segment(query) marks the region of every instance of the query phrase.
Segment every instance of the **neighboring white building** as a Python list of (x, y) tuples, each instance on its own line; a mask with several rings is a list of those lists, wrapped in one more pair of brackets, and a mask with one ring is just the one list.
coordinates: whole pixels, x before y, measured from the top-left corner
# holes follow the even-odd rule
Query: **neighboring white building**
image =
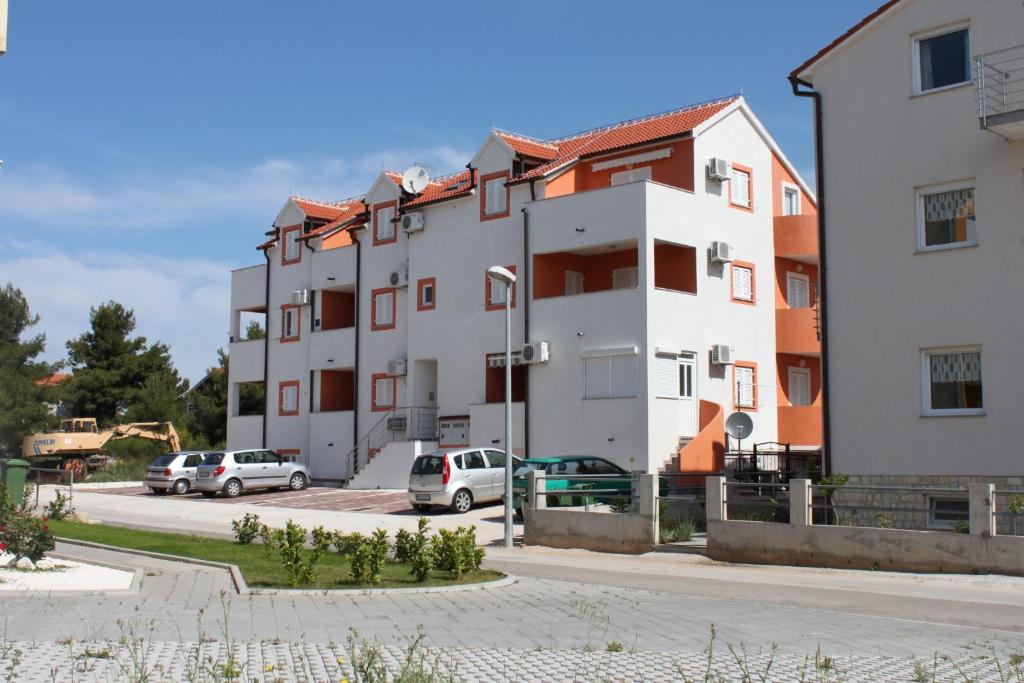
[[(1024, 100), (1024, 6), (1017, 0), (895, 0), (885, 5), (792, 73), (793, 83), (820, 93), (824, 168), (820, 170), (827, 254), (825, 265), (828, 385), (831, 435), (829, 452), (832, 471), (874, 483), (964, 484), (979, 480), (1015, 485), (1022, 484), (1024, 427), (1019, 404), (1024, 378), (1019, 349), (1024, 335)], [(942, 524), (942, 514), (929, 519)]]
[[(814, 198), (741, 97), (732, 97), (545, 142), (495, 129), (462, 172), (435, 179), (417, 196), (403, 191), (398, 173), (382, 172), (363, 197), (327, 204), (292, 197), (279, 214), (263, 248), (268, 264), (234, 271), (232, 281), (232, 336), (239, 340), (245, 312), (268, 312), (268, 339), (231, 343), (228, 448), (266, 446), (298, 453), (319, 480), (352, 480), (351, 486), (405, 485), (411, 455), (427, 447), (503, 445), (503, 293), (489, 285), (484, 271), (492, 265), (507, 266), (520, 278), (513, 289), (513, 451), (538, 455), (587, 453), (606, 457), (631, 470), (657, 471), (676, 458), (680, 471), (719, 471), (723, 451), (722, 416), (739, 409), (754, 413), (752, 442), (780, 441), (779, 419), (790, 403), (777, 376), (776, 313), (787, 276), (776, 271), (775, 242), (809, 232), (814, 253), (794, 256), (815, 271)], [(802, 350), (809, 376), (797, 404), (816, 413), (817, 351), (813, 315), (802, 315), (794, 337), (815, 339)], [(264, 381), (265, 364), (269, 417), (237, 415), (239, 384)], [(525, 343), (545, 343), (548, 356), (524, 363), (518, 349)], [(811, 429), (792, 443), (817, 448), (821, 431)], [(775, 221), (776, 214), (807, 213), (811, 221)], [(705, 170), (711, 158), (726, 162), (718, 179)], [(813, 296), (807, 291), (797, 305), (812, 313)]]

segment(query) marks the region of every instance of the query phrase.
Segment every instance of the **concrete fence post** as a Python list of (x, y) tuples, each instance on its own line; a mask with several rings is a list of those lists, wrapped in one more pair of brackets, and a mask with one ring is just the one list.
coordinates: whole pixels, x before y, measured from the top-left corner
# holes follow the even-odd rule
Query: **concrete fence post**
[(985, 537), (990, 537), (996, 535), (995, 512), (995, 485), (990, 483), (970, 483), (969, 488), (969, 531), (971, 535), (979, 535)]
[(528, 507), (535, 509), (546, 509), (547, 505), (546, 492), (546, 473), (542, 470), (532, 470), (527, 472), (527, 493), (524, 502), (524, 510)]
[(726, 496), (726, 477), (722, 476), (710, 476), (706, 478), (706, 519), (708, 522), (717, 521), (727, 521)]
[(790, 479), (789, 486), (790, 524), (794, 526), (808, 526), (813, 523), (812, 506), (812, 499), (811, 479)]
[(634, 477), (634, 485), (636, 486), (637, 508), (635, 512), (644, 517), (649, 519), (649, 529), (653, 544), (657, 544), (659, 532), (658, 485), (658, 475), (645, 473)]

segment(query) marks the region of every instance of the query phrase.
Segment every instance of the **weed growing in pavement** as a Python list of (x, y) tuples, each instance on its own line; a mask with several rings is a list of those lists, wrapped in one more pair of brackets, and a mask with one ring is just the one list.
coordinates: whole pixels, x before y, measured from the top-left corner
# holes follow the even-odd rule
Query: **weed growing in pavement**
[(913, 662), (914, 679), (915, 683), (934, 683), (936, 679), (936, 672), (938, 664), (938, 656), (936, 655), (933, 660), (933, 664), (930, 672), (926, 665), (915, 658)]
[(391, 675), (385, 662), (384, 650), (379, 640), (370, 641), (361, 636), (356, 628), (350, 627), (346, 642), (346, 648), (353, 674), (350, 683), (455, 683), (461, 680), (457, 674), (457, 667), (452, 656), (430, 656), (424, 648), (425, 634), (420, 626), (413, 637), (405, 637), (397, 673)]
[(232, 520), (231, 525), (236, 540), (239, 544), (246, 545), (251, 544), (256, 538), (260, 536), (265, 525), (260, 520), (258, 515), (251, 513), (247, 513), (239, 520)]
[(608, 652), (615, 653), (623, 651), (623, 645), (618, 641), (614, 640), (610, 641), (606, 644), (605, 651)]

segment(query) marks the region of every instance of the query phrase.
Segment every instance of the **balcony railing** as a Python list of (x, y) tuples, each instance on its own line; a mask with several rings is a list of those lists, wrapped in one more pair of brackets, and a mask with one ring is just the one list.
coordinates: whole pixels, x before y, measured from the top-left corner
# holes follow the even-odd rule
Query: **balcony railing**
[(1024, 45), (975, 56), (975, 77), (981, 127), (1014, 140), (1024, 139)]

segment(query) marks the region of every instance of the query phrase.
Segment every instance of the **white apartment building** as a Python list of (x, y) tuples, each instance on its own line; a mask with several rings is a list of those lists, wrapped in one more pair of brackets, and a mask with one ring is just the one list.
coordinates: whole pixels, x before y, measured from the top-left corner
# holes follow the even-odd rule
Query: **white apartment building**
[[(812, 88), (820, 99), (820, 186), (825, 236), (822, 246), (825, 294), (827, 386), (830, 439), (826, 445), (832, 471), (865, 483), (963, 485), (974, 480), (1014, 486), (1022, 483), (1024, 427), (1019, 406), (1024, 377), (1019, 350), (1024, 334), (1024, 83), (1024, 7), (1018, 0), (893, 0), (792, 72), (793, 87)], [(958, 503), (934, 498), (929, 523), (941, 524)]]
[[(513, 375), (513, 451), (527, 455), (590, 454), (606, 457), (631, 470), (720, 471), (725, 444), (723, 417), (738, 409), (753, 414), (751, 442), (780, 442), (780, 420), (803, 425), (820, 418), (818, 352), (810, 282), (816, 281), (815, 198), (741, 97), (731, 97), (552, 140), (539, 140), (494, 129), (462, 172), (434, 179), (417, 195), (402, 189), (400, 173), (382, 172), (363, 197), (328, 203), (289, 198), (261, 247), (267, 263), (233, 272), (228, 448), (265, 446), (291, 452), (310, 465), (315, 478), (360, 487), (405, 486), (411, 456), (426, 449), (464, 445), (504, 445), (504, 290), (490, 285), (484, 271), (495, 264), (514, 270), (518, 279), (512, 291)], [(239, 414), (239, 390), (246, 381), (266, 383), (266, 416)], [(241, 341), (245, 312), (266, 314), (268, 340)], [(781, 429), (794, 446), (820, 446), (820, 426)], [(777, 360), (776, 315), (789, 308), (806, 309), (783, 323), (791, 353)], [(794, 402), (786, 395), (794, 368)]]

